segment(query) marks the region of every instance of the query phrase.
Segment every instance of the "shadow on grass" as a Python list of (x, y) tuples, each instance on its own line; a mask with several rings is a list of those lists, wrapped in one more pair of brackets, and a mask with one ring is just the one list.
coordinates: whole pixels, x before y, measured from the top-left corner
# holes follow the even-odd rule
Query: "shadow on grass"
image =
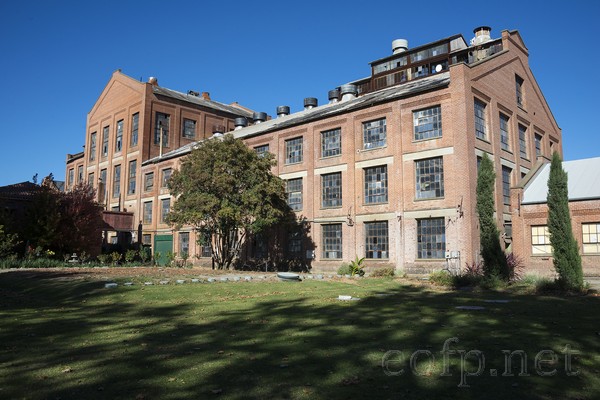
[[(599, 396), (597, 315), (599, 298), (593, 297), (556, 298), (510, 295), (508, 303), (486, 303), (483, 299), (504, 300), (496, 293), (435, 292), (419, 287), (394, 284), (389, 281), (364, 280), (358, 285), (307, 281), (300, 283), (252, 283), (124, 288), (106, 291), (101, 282), (62, 281), (58, 273), (34, 280), (17, 272), (0, 276), (0, 344), (0, 398), (89, 399), (173, 399), (192, 398), (265, 399), (446, 398), (593, 399)], [(527, 356), (527, 376), (521, 376), (520, 357), (513, 357), (513, 376), (504, 376), (505, 360), (501, 350), (522, 350)], [(567, 344), (581, 353), (572, 357), (571, 371), (579, 374), (568, 377), (562, 352)], [(446, 339), (457, 338), (450, 346), (448, 377), (443, 375), (442, 347)], [(363, 299), (355, 302), (341, 302), (334, 299), (342, 291), (353, 291)], [(463, 369), (475, 373), (483, 356), (485, 364), (480, 377), (461, 374), (461, 349), (466, 359)], [(544, 349), (544, 361), (554, 353), (558, 359), (534, 367), (534, 358)], [(388, 357), (388, 372), (405, 373), (386, 376), (381, 360), (389, 350), (399, 350)], [(485, 306), (485, 310), (458, 310), (461, 305)], [(555, 371), (555, 375), (541, 376), (537, 373)]]

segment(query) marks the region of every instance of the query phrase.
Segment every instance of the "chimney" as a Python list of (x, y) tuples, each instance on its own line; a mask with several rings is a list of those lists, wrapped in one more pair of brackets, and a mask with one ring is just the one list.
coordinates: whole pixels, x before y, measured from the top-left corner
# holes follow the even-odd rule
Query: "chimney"
[(242, 129), (248, 125), (248, 122), (246, 118), (244, 117), (238, 117), (234, 119), (235, 130), (237, 130)]
[(281, 117), (286, 116), (290, 114), (290, 107), (288, 106), (278, 106), (276, 109), (276, 113), (278, 117)]
[(221, 125), (213, 125), (212, 129), (213, 135), (211, 136), (216, 137), (218, 137), (223, 136), (225, 130), (225, 126)]
[(470, 45), (480, 45), (486, 42), (491, 40), (491, 27), (485, 26), (482, 26), (475, 28), (473, 32), (475, 35), (475, 37), (471, 39), (470, 43), (472, 44)]
[(405, 39), (397, 39), (392, 41), (392, 48), (393, 54), (398, 54), (404, 52), (408, 49), (408, 41)]
[(309, 110), (313, 108), (318, 106), (318, 99), (313, 97), (309, 97), (304, 99), (304, 110)]
[(156, 77), (151, 77), (148, 79), (148, 83), (154, 86), (158, 86), (158, 81)]
[(330, 104), (336, 103), (339, 101), (340, 93), (340, 89), (336, 89), (338, 88), (328, 91), (328, 99)]
[(202, 92), (202, 98), (205, 100), (211, 101), (209, 100), (211, 100), (210, 95), (210, 93), (208, 92)]
[(254, 124), (258, 124), (263, 122), (266, 121), (267, 117), (267, 114), (264, 112), (254, 112), (253, 114), (253, 118)]
[(346, 101), (354, 99), (357, 97), (358, 91), (356, 85), (352, 84), (345, 84), (340, 86), (340, 92), (342, 97), (341, 102)]

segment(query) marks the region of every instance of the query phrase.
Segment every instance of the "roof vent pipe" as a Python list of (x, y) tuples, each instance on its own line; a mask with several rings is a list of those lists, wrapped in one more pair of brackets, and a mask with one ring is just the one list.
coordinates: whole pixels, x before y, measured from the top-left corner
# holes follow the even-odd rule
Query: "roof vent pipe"
[(335, 103), (337, 103), (339, 100), (340, 94), (340, 90), (338, 89), (334, 89), (329, 91), (328, 92), (328, 96), (329, 102), (330, 104)]
[(481, 26), (476, 28), (475, 28), (473, 32), (475, 35), (475, 37), (471, 39), (470, 43), (472, 44), (470, 45), (480, 45), (491, 40), (491, 27), (485, 26)]
[(281, 117), (286, 116), (290, 114), (290, 107), (288, 106), (278, 106), (276, 109), (276, 113), (278, 117)]
[(341, 100), (342, 102), (348, 100), (355, 99), (358, 93), (358, 91), (356, 85), (352, 84), (345, 84), (340, 86), (340, 92), (342, 97)]
[(154, 86), (158, 86), (158, 81), (156, 77), (149, 77), (148, 82), (150, 84)]
[(397, 39), (392, 41), (392, 48), (393, 54), (396, 54), (404, 52), (408, 49), (408, 41), (405, 39)]
[(266, 121), (267, 117), (267, 114), (264, 112), (254, 112), (253, 114), (253, 118), (254, 124), (257, 124)]
[(238, 117), (234, 119), (235, 130), (237, 130), (242, 129), (248, 125), (248, 122), (246, 118), (244, 117)]
[(307, 110), (311, 109), (318, 106), (318, 99), (313, 97), (309, 97), (304, 99), (304, 109)]
[(221, 125), (213, 125), (212, 129), (213, 135), (213, 136), (217, 135), (223, 135), (225, 131), (225, 126)]

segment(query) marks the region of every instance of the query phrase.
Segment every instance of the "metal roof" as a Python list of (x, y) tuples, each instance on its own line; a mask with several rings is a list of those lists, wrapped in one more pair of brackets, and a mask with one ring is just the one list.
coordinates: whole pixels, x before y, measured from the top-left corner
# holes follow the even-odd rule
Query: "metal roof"
[[(245, 138), (250, 137), (325, 118), (396, 99), (450, 85), (450, 75), (448, 71), (392, 87), (369, 93), (350, 100), (327, 104), (281, 117), (276, 118), (227, 133), (233, 134), (237, 138)], [(143, 166), (149, 164), (184, 155), (190, 152), (201, 141), (191, 143), (162, 155), (162, 157), (155, 157), (144, 162)]]
[[(568, 175), (568, 192), (570, 201), (579, 200), (600, 199), (600, 157), (568, 161), (562, 163), (564, 169)], [(550, 164), (548, 163), (541, 167), (536, 176), (530, 182), (524, 190), (522, 204), (534, 204), (547, 202), (547, 185), (550, 169)]]
[(153, 89), (154, 94), (161, 95), (187, 102), (192, 103), (212, 109), (246, 117), (252, 117), (252, 112), (250, 112), (241, 108), (229, 105), (212, 100), (207, 100), (202, 97), (184, 93), (158, 86), (154, 86)]

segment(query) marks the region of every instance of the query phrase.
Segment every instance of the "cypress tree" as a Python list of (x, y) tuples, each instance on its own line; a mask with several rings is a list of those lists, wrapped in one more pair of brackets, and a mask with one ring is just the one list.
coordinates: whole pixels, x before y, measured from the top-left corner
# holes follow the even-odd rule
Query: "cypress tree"
[(483, 268), (485, 276), (489, 277), (495, 276), (507, 281), (510, 278), (505, 255), (502, 249), (499, 236), (499, 231), (494, 216), (495, 207), (494, 194), (495, 175), (492, 161), (485, 152), (479, 167), (476, 194), (476, 209), (479, 217), (481, 254), (483, 261)]
[(550, 240), (553, 250), (553, 261), (554, 267), (559, 275), (558, 282), (563, 289), (572, 290), (580, 290), (583, 286), (583, 274), (581, 262), (581, 258), (578, 251), (578, 245), (573, 235), (568, 202), (568, 177), (566, 172), (562, 167), (562, 163), (559, 154), (554, 152), (551, 163), (548, 184), (547, 205), (548, 203), (548, 228), (550, 236)]

